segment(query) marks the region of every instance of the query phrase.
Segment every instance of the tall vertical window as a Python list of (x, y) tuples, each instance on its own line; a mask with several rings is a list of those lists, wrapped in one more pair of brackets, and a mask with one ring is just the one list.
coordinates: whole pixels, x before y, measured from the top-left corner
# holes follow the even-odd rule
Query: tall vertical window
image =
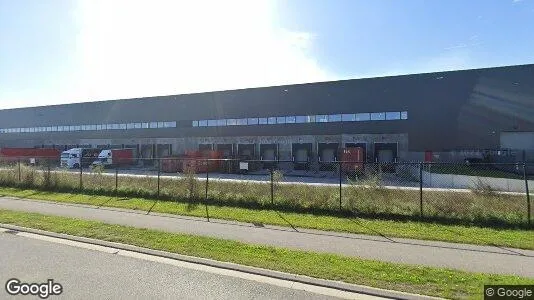
[(402, 111), (401, 114), (401, 119), (403, 120), (407, 120), (408, 118), (408, 112), (406, 111)]

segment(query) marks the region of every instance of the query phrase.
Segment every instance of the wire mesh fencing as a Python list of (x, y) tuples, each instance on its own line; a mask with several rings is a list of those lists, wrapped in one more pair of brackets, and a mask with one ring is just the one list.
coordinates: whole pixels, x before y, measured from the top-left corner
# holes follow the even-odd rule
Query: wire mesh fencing
[(483, 163), (471, 164), (436, 164), (431, 163), (423, 165), (422, 177), (425, 188), (423, 196), (425, 205), (423, 211), (425, 215), (431, 217), (452, 218), (473, 221), (502, 222), (516, 224), (524, 223), (529, 221), (528, 197), (530, 192), (525, 188), (528, 181), (524, 173), (524, 164), (487, 164)]
[(18, 163), (18, 159), (14, 159), (0, 158), (0, 184), (7, 186), (12, 186), (20, 182), (20, 169), (19, 171), (20, 164)]
[(418, 164), (408, 163), (362, 163), (357, 173), (346, 174), (347, 182), (345, 186), (343, 195), (346, 203), (345, 207), (350, 211), (358, 215), (381, 216), (391, 215), (398, 216), (419, 216), (421, 211), (421, 203), (418, 173)]
[(407, 162), (371, 163), (348, 161), (241, 160), (237, 159), (187, 158), (133, 159), (117, 164), (109, 164), (92, 157), (84, 158), (70, 165), (62, 163), (58, 159), (21, 157), (0, 159), (0, 185), (9, 186), (64, 191), (69, 191), (171, 200), (186, 205), (210, 204), (214, 205), (258, 208), (373, 217), (390, 217), (440, 219), (459, 222), (523, 225), (531, 223), (533, 211), (530, 194), (534, 189), (534, 165), (526, 163), (455, 163)]

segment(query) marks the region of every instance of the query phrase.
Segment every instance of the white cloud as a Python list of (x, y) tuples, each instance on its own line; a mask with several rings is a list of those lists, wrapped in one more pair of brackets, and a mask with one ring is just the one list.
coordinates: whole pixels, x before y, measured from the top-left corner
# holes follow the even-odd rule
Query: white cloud
[(310, 53), (314, 40), (314, 34), (306, 32), (291, 32), (275, 25), (275, 4), (271, 1), (194, 1), (160, 0), (150, 1), (122, 0), (82, 0), (76, 14), (80, 27), (77, 43), (77, 57), (80, 62), (80, 78), (69, 95), (82, 95), (88, 99), (107, 99), (180, 93), (327, 80), (333, 79), (318, 63)]

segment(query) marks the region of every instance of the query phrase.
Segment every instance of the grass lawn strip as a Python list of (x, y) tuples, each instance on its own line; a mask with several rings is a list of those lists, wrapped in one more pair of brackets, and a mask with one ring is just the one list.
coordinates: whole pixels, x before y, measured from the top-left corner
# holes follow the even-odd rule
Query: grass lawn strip
[(275, 247), (254, 245), (228, 240), (164, 232), (69, 218), (30, 213), (0, 210), (0, 223), (9, 224), (66, 234), (128, 244), (152, 249), (217, 260), (320, 278), (381, 288), (448, 298), (469, 298), (474, 299), (482, 297), (483, 284), (534, 284), (534, 279), (524, 278), (516, 276), (481, 274), (445, 269), (388, 263), (336, 255), (284, 249)]
[[(263, 210), (221, 206), (208, 206), (209, 216), (213, 218), (252, 223), (258, 223), (290, 227), (290, 226), (323, 230), (372, 235), (384, 235), (390, 237), (408, 238), (485, 245), (526, 249), (534, 249), (534, 230), (514, 229), (501, 229), (452, 225), (446, 225), (435, 223), (408, 221), (404, 222), (399, 221), (355, 218), (348, 218), (297, 213), (280, 212), (273, 210)], [(0, 194), (9, 196), (66, 203), (74, 203), (148, 211), (152, 207), (152, 212), (166, 213), (178, 215), (205, 217), (206, 211), (204, 205), (192, 205), (187, 203), (164, 201), (159, 201), (154, 204), (155, 200), (138, 198), (131, 198), (89, 195), (69, 193), (46, 192), (35, 190), (23, 190), (12, 188), (0, 188)]]

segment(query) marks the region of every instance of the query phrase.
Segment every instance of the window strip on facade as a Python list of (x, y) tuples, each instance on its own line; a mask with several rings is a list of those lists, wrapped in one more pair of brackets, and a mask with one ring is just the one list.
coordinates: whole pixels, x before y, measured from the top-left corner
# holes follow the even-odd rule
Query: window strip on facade
[[(315, 115), (297, 115), (262, 117), (256, 117), (233, 119), (222, 119), (194, 120), (190, 123), (192, 127), (209, 127), (264, 125), (285, 124), (319, 123), (336, 122), (356, 122), (379, 121), (387, 121), (408, 120), (408, 111), (389, 111), (387, 112), (372, 112), (350, 113), (331, 114)], [(114, 130), (149, 129), (172, 128), (177, 128), (177, 121), (153, 121), (149, 122), (104, 124), (84, 124), (58, 125), (39, 127), (26, 127), (0, 128), (0, 134), (15, 133), (65, 132), (90, 131)]]
[(400, 120), (401, 118), (401, 113), (399, 112), (386, 112), (386, 120)]

